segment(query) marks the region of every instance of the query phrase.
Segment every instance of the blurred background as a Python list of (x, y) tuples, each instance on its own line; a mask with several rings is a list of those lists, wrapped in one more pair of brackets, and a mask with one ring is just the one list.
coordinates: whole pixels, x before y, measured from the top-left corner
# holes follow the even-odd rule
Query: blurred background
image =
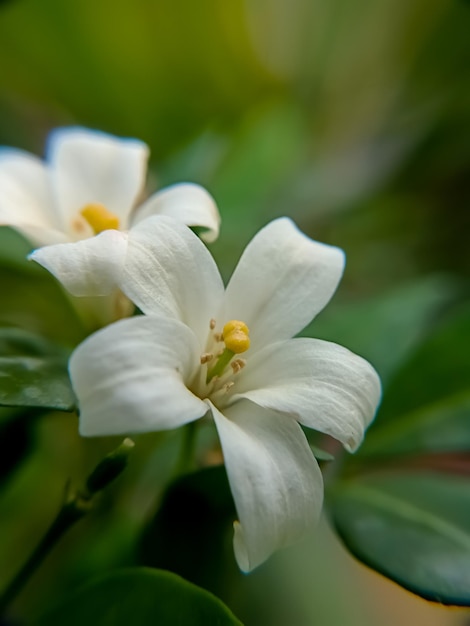
[[(337, 296), (306, 334), (336, 340), (372, 360), (387, 384), (400, 364), (433, 329), (456, 312), (468, 310), (470, 163), (470, 2), (463, 0), (184, 0), (40, 0), (0, 0), (0, 145), (16, 146), (41, 155), (48, 132), (54, 127), (75, 124), (142, 139), (152, 148), (148, 191), (185, 180), (201, 183), (214, 195), (222, 215), (221, 237), (211, 248), (227, 278), (249, 238), (273, 217), (289, 215), (312, 237), (346, 249), (347, 271)], [(428, 604), (353, 561), (325, 523), (309, 540), (278, 555), (252, 576), (237, 582), (238, 597), (224, 598), (245, 623), (278, 626), (391, 626), (397, 624), (465, 626), (468, 613)], [(67, 476), (79, 483), (99, 458), (112, 448), (113, 440), (81, 441), (73, 418), (58, 414), (14, 422), (6, 409), (0, 416), (3, 466), (0, 484), (0, 586), (4, 585), (53, 516)], [(129, 562), (142, 520), (154, 507), (171, 472), (178, 434), (141, 437), (130, 472), (102, 503), (99, 517), (74, 529), (15, 604), (19, 617), (35, 615), (57, 594), (70, 589), (96, 571)], [(85, 334), (55, 282), (41, 270), (23, 261), (30, 245), (4, 227), (0, 231), (1, 324), (25, 327), (73, 347)]]

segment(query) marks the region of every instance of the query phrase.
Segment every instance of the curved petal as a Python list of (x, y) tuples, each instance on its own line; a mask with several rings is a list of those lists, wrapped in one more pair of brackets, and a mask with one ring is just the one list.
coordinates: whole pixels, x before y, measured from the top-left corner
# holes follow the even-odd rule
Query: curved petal
[(69, 366), (72, 385), (79, 401), (80, 415), (80, 433), (85, 436), (96, 436), (145, 432), (175, 428), (203, 416), (207, 411), (207, 405), (188, 390), (184, 381), (190, 379), (199, 363), (197, 349), (197, 343), (191, 331), (178, 321), (163, 318), (139, 316), (117, 322), (89, 337), (73, 352)]
[(211, 195), (201, 186), (190, 183), (181, 183), (166, 188), (154, 194), (138, 208), (131, 221), (135, 224), (150, 216), (158, 214), (172, 217), (191, 227), (201, 227), (205, 230), (200, 235), (202, 239), (208, 242), (212, 242), (218, 237), (220, 225), (220, 215), (215, 202)]
[(233, 402), (242, 396), (264, 407), (287, 413), (306, 426), (335, 437), (350, 451), (354, 451), (361, 443), (366, 428), (374, 417), (381, 395), (380, 379), (372, 366), (365, 360), (337, 344), (308, 338), (298, 338), (269, 346), (251, 357), (236, 383), (236, 393), (233, 397)]
[(158, 313), (171, 316), (189, 325), (204, 344), (209, 332), (210, 320), (219, 308), (223, 295), (223, 284), (215, 262), (203, 243), (183, 224), (166, 216), (153, 216), (138, 224), (129, 231), (128, 250), (120, 287), (125, 294), (145, 313)]
[(69, 292), (76, 296), (104, 296), (112, 292), (120, 281), (120, 277), (127, 249), (127, 234), (113, 230), (107, 230), (96, 236), (77, 242), (46, 246), (32, 252), (28, 257), (44, 267), (60, 281)]
[(344, 268), (344, 254), (340, 249), (313, 241), (301, 232), (289, 218), (281, 218), (272, 222), (258, 232), (246, 248), (227, 287), (224, 310), (226, 319), (238, 319), (244, 321), (250, 329), (252, 352), (268, 343), (292, 337), (308, 324), (324, 307), (335, 292)]
[(66, 128), (55, 131), (50, 135), (47, 153), (51, 166), (51, 173), (59, 207), (66, 222), (70, 223), (81, 209), (91, 203), (100, 203), (119, 218), (123, 229), (127, 228), (129, 215), (144, 185), (149, 151), (145, 143), (132, 139), (121, 139), (104, 133), (78, 128)]
[(3, 149), (0, 153), (0, 225), (11, 226), (18, 229), (31, 240), (40, 245), (45, 245), (62, 241), (67, 241), (68, 237), (62, 232), (63, 226), (59, 218), (54, 212), (54, 202), (50, 187), (49, 175), (43, 162), (36, 157), (20, 150), (10, 149)]
[(290, 417), (266, 410), (246, 401), (241, 401), (221, 413), (211, 404), (213, 415), (221, 442), (229, 480), (240, 522), (235, 522), (234, 548), (237, 561), (241, 571), (248, 572), (261, 564), (276, 550), (298, 540), (317, 523), (321, 510), (323, 498), (323, 486), (322, 475), (300, 426)]

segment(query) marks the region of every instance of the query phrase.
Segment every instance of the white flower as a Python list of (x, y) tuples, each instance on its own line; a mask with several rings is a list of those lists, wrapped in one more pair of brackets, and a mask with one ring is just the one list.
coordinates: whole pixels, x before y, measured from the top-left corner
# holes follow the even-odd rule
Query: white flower
[(49, 136), (46, 162), (21, 150), (5, 148), (0, 151), (0, 224), (16, 228), (40, 248), (30, 256), (55, 275), (74, 296), (101, 296), (110, 294), (115, 287), (110, 277), (115, 275), (115, 267), (122, 265), (123, 239), (116, 230), (125, 231), (153, 214), (169, 215), (189, 226), (198, 226), (205, 229), (203, 236), (208, 241), (214, 240), (218, 234), (220, 219), (214, 200), (201, 186), (188, 183), (174, 185), (151, 196), (134, 211), (144, 187), (149, 149), (144, 143), (131, 139), (120, 139), (104, 133), (78, 128), (58, 129)]
[(300, 424), (334, 436), (351, 452), (357, 448), (380, 400), (380, 381), (369, 363), (336, 344), (308, 338), (292, 338), (329, 302), (343, 272), (344, 255), (339, 249), (310, 240), (287, 218), (273, 221), (256, 235), (244, 252), (226, 290), (213, 259), (197, 237), (170, 218), (153, 217), (129, 234), (126, 260), (120, 287), (146, 315), (118, 322), (88, 338), (71, 356), (70, 373), (80, 408), (80, 434), (87, 436), (133, 433), (175, 428), (211, 413), (216, 424), (239, 519), (234, 525), (234, 550), (239, 567), (246, 572), (261, 564), (273, 551), (296, 540), (315, 524), (321, 511), (323, 492), (322, 476)]

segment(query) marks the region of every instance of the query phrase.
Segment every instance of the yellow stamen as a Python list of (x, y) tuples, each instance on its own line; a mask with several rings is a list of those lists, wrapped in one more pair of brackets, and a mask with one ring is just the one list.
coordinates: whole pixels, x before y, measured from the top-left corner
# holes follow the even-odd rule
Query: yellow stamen
[(99, 203), (92, 203), (87, 205), (79, 212), (89, 224), (95, 233), (98, 234), (105, 230), (112, 229), (119, 229), (119, 218), (111, 212), (103, 205)]
[(242, 353), (248, 350), (250, 346), (249, 330), (245, 323), (237, 320), (231, 320), (224, 325), (223, 332), (223, 340), (226, 346), (226, 348), (236, 354)]
[[(248, 350), (250, 346), (249, 331), (247, 325), (242, 321), (232, 320), (226, 323), (221, 334), (215, 334), (216, 340), (224, 342), (225, 348), (215, 355), (218, 358), (216, 362), (207, 372), (206, 382), (208, 383), (216, 377), (220, 377), (234, 356)], [(231, 364), (233, 373), (237, 373), (245, 364), (244, 359), (237, 359)]]

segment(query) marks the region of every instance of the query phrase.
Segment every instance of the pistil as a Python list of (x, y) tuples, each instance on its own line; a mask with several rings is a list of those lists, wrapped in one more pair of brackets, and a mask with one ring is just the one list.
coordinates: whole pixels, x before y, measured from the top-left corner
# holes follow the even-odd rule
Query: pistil
[(96, 235), (106, 230), (111, 229), (119, 229), (119, 219), (115, 214), (110, 211), (103, 205), (99, 203), (90, 203), (83, 208), (80, 212), (81, 216), (86, 220), (93, 230)]
[[(250, 345), (249, 330), (245, 323), (237, 320), (231, 320), (225, 324), (222, 334), (220, 338), (225, 344), (225, 348), (218, 358), (215, 364), (207, 372), (206, 383), (208, 383), (215, 377), (221, 377), (225, 369), (235, 355), (242, 353), (248, 350)], [(245, 362), (241, 359), (237, 359), (235, 367), (232, 368), (234, 373), (238, 371), (244, 366)]]

